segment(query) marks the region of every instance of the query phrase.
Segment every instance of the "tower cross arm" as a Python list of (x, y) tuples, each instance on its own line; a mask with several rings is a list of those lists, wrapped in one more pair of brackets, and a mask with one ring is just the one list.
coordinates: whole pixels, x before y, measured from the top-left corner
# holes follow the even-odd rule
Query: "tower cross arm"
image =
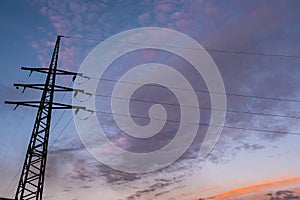
[[(5, 104), (13, 104), (17, 106), (13, 109), (15, 110), (18, 106), (25, 106), (39, 108), (41, 102), (39, 101), (5, 101)], [(72, 109), (83, 110), (87, 110), (86, 107), (79, 106), (75, 106), (67, 104), (60, 103), (54, 102), (52, 104), (52, 109)]]
[[(37, 89), (40, 90), (44, 90), (45, 84), (20, 84), (18, 83), (13, 85), (18, 89), (19, 87), (23, 87), (24, 88), (22, 92), (25, 92), (23, 91), (27, 88)], [(84, 93), (84, 90), (76, 89), (68, 87), (58, 85), (54, 85), (54, 91), (59, 92), (67, 92), (72, 91)]]
[[(49, 72), (49, 70), (55, 70), (53, 69), (45, 68), (39, 67), (41, 68), (25, 67), (21, 67), (22, 70), (25, 70), (30, 71), (30, 75), (34, 70), (36, 72), (48, 74)], [(82, 76), (84, 75), (82, 73), (72, 72), (64, 70), (59, 69), (55, 69), (56, 73), (56, 75), (70, 75), (77, 76), (75, 75)]]

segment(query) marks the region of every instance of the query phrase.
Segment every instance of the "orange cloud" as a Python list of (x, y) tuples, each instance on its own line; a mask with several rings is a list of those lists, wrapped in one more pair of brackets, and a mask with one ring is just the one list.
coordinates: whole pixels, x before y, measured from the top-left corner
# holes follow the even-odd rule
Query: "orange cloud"
[(258, 184), (248, 186), (235, 189), (218, 194), (209, 198), (223, 199), (228, 197), (241, 195), (246, 194), (248, 194), (252, 192), (257, 192), (260, 190), (277, 186), (281, 186), (293, 183), (298, 182), (300, 181), (300, 176), (298, 176), (296, 177), (290, 178), (278, 181), (268, 181)]

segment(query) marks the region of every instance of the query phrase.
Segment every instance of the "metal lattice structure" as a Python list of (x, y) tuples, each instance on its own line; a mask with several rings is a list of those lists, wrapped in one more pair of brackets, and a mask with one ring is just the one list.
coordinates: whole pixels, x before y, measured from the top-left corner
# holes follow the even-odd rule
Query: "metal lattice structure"
[(52, 110), (55, 109), (70, 109), (74, 108), (79, 109), (86, 109), (81, 107), (73, 107), (70, 105), (53, 102), (55, 92), (63, 92), (74, 91), (74, 89), (62, 86), (55, 85), (56, 77), (58, 75), (72, 75), (76, 77), (77, 73), (60, 70), (57, 69), (58, 58), (60, 41), (63, 36), (57, 36), (56, 42), (49, 67), (50, 68), (30, 68), (22, 67), (23, 70), (28, 70), (32, 72), (34, 71), (42, 73), (47, 73), (45, 84), (13, 84), (17, 87), (29, 88), (34, 89), (43, 90), (40, 101), (34, 101), (18, 102), (6, 101), (7, 104), (16, 104), (16, 108), (20, 105), (24, 106), (37, 107), (38, 109), (36, 117), (25, 159), (18, 185), (15, 197), (15, 200), (42, 200), (42, 196), (43, 192), (46, 166), (48, 145)]

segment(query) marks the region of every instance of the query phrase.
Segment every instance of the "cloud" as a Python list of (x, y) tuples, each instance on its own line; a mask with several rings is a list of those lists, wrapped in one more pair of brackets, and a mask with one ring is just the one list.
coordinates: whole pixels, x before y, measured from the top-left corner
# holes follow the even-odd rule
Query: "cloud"
[(243, 149), (248, 150), (252, 150), (252, 151), (256, 150), (260, 150), (264, 148), (264, 147), (263, 145), (255, 144), (251, 144), (245, 143), (241, 145), (234, 148), (239, 151)]
[[(159, 181), (158, 181), (154, 184), (150, 186), (146, 189), (139, 191), (138, 191), (134, 194), (130, 196), (127, 197), (126, 200), (133, 200), (138, 198), (142, 198), (142, 197), (144, 194), (156, 192), (158, 190), (160, 190), (166, 187), (171, 185), (173, 183), (168, 180), (161, 180)], [(158, 193), (159, 194), (155, 194), (155, 196), (159, 196), (164, 193)], [(163, 192), (165, 193), (167, 192)]]
[[(230, 10), (233, 6), (223, 7), (212, 1), (207, 2), (203, 1), (182, 2), (164, 1), (165, 2), (156, 1), (145, 11), (138, 12), (137, 21), (142, 25), (157, 25), (165, 27), (171, 27), (189, 34), (205, 44), (213, 48), (235, 50), (243, 49), (258, 50), (263, 50), (258, 44), (257, 40), (262, 41), (267, 37), (267, 33), (272, 32), (276, 33), (281, 30), (283, 26), (291, 25), (294, 21), (285, 23), (277, 13), (279, 7), (289, 5), (277, 3), (272, 7), (266, 4), (257, 5), (254, 3), (249, 3), (249, 7), (243, 7), (237, 14), (235, 9)], [(41, 8), (40, 12), (48, 18), (55, 31), (62, 33), (70, 33), (81, 36), (82, 34), (97, 33), (100, 37), (106, 34), (101, 29), (102, 25), (115, 32), (120, 29), (116, 25), (126, 27), (126, 23), (117, 17), (113, 19), (111, 11), (119, 9), (121, 4), (117, 4), (112, 5), (103, 2), (95, 3), (88, 2), (84, 3), (75, 1), (69, 2), (56, 3), (52, 1), (40, 1)], [(230, 55), (221, 55), (217, 53), (211, 53), (221, 71), (227, 88), (235, 92), (256, 93), (266, 95), (272, 95), (277, 96), (279, 91), (282, 96), (286, 95), (287, 90), (283, 84), (283, 79), (279, 79), (284, 70), (278, 66), (277, 70), (272, 67), (272, 74), (264, 73), (256, 73), (265, 65), (262, 57), (258, 57)], [(277, 130), (283, 127), (289, 127), (289, 122), (281, 122), (281, 126), (270, 123), (273, 119), (263, 119), (256, 116), (247, 116), (247, 120), (241, 120), (240, 115), (234, 115), (228, 114), (227, 123), (232, 124), (251, 127), (255, 126), (259, 127), (263, 126), (267, 129), (273, 129)], [(270, 104), (259, 100), (235, 98), (229, 97), (229, 108), (251, 110), (269, 110), (274, 108), (274, 104)], [(64, 66), (72, 68), (80, 63), (79, 58), (84, 56), (79, 55), (82, 51), (74, 45), (78, 44), (66, 39), (64, 42), (66, 46), (61, 55)], [(236, 137), (234, 133), (226, 131), (230, 135), (225, 137), (229, 143), (238, 140), (243, 140), (245, 136)], [(267, 133), (260, 137), (264, 139), (278, 139), (283, 135)], [(290, 85), (297, 83), (297, 80), (285, 77), (284, 84), (288, 78)], [(268, 65), (273, 66), (278, 64), (277, 60), (273, 59)], [(251, 148), (250, 146), (237, 146), (236, 150)], [(207, 28), (205, 36), (197, 27)], [(271, 89), (275, 83), (278, 86), (276, 91)], [(252, 144), (252, 150), (256, 150), (261, 149), (255, 147), (256, 144)], [(240, 75), (232, 79), (232, 72)], [(275, 21), (282, 23), (269, 23), (271, 18)], [(133, 9), (134, 5), (128, 5), (129, 9)], [(209, 19), (212, 22), (206, 23)], [(203, 13), (198, 11), (203, 9)], [(239, 21), (235, 16), (239, 16)], [(296, 87), (292, 92), (296, 92)], [(221, 22), (225, 25), (220, 26)], [(88, 12), (88, 16), (84, 14)], [(290, 95), (292, 91), (288, 91)], [(226, 17), (225, 19), (220, 16)]]
[(300, 199), (300, 196), (294, 195), (294, 192), (289, 190), (280, 190), (278, 191), (274, 192), (276, 193), (272, 193), (272, 192), (267, 194), (267, 196), (270, 196), (270, 200), (285, 200), (296, 199)]
[[(105, 39), (114, 34), (127, 29), (146, 26), (155, 26), (171, 28), (187, 34), (204, 45), (208, 49), (231, 50), (250, 52), (280, 53), (291, 54), (298, 51), (296, 47), (292, 47), (290, 43), (297, 41), (299, 31), (292, 29), (300, 21), (294, 13), (298, 13), (297, 8), (288, 2), (279, 1), (272, 4), (252, 2), (238, 4), (234, 1), (225, 2), (207, 1), (139, 1), (134, 3), (119, 1), (46, 1), (42, 0), (35, 3), (42, 15), (48, 18), (50, 26), (37, 28), (45, 37), (39, 41), (32, 41), (31, 47), (39, 51), (39, 59), (44, 66), (48, 66), (56, 34), (62, 34), (100, 39)], [(224, 80), (226, 88), (229, 93), (249, 94), (260, 96), (299, 98), (299, 70), (293, 61), (281, 58), (273, 57), (227, 54), (209, 51), (220, 70)], [(112, 187), (134, 182), (149, 176), (145, 175), (133, 175), (112, 170), (94, 161), (84, 150), (79, 140), (67, 138), (64, 147), (50, 151), (50, 157), (48, 165), (48, 177), (57, 174), (71, 181), (86, 180), (93, 182), (97, 178), (101, 177)], [(223, 163), (242, 151), (256, 151), (265, 148), (263, 141), (274, 141), (286, 136), (282, 134), (249, 132), (226, 128), (213, 152), (206, 160), (216, 163)], [(268, 101), (255, 98), (247, 98), (228, 96), (228, 110), (237, 110), (270, 113), (292, 113), (299, 110), (297, 104), (278, 101)], [(288, 130), (286, 131), (298, 130), (295, 121), (272, 117), (266, 117), (228, 113), (226, 121), (226, 125), (250, 128), (254, 127), (277, 131)], [(76, 71), (82, 61), (89, 52), (98, 42), (85, 41), (63, 38), (60, 54), (61, 61), (60, 66), (65, 69)], [(188, 153), (172, 166), (165, 169), (175, 177), (179, 177), (183, 174), (187, 176), (191, 174), (187, 171), (201, 161), (195, 159), (197, 148), (193, 145)], [(117, 137), (119, 132), (115, 130), (110, 119), (105, 121), (108, 131), (119, 146), (139, 151), (152, 148), (156, 144), (165, 144), (167, 137), (161, 137), (159, 141), (154, 141), (133, 147), (133, 142), (127, 137)], [(144, 194), (154, 193), (161, 197), (170, 190), (161, 191), (175, 183), (172, 179), (157, 179), (157, 182), (149, 182), (145, 188), (139, 188), (127, 197), (133, 199)], [(158, 58), (147, 52), (143, 58), (150, 60)], [(119, 65), (124, 67), (125, 63), (134, 64), (130, 58)], [(182, 65), (181, 70), (186, 72), (187, 65)], [(209, 113), (205, 113), (204, 121), (209, 119)], [(57, 171), (63, 166), (67, 169), (63, 172)], [(199, 134), (199, 140), (203, 139), (203, 134)], [(190, 77), (194, 73), (187, 73)], [(57, 155), (65, 157), (60, 159)], [(174, 131), (170, 128), (167, 132)], [(73, 142), (70, 146), (67, 142)], [(206, 100), (204, 105), (208, 105)]]
[(271, 192), (266, 194), (265, 191), (268, 190), (279, 188), (285, 188), (287, 187), (291, 189), (297, 188), (296, 189), (298, 192), (299, 190), (300, 177), (292, 177), (294, 178), (290, 178), (277, 181), (267, 181), (262, 183), (235, 189), (215, 195), (214, 196), (205, 198), (206, 199), (217, 199), (215, 200), (222, 199), (242, 199), (263, 199), (265, 195), (269, 196), (271, 200), (277, 199), (292, 198), (299, 198), (296, 196), (294, 196), (293, 192), (289, 190), (279, 190), (275, 193)]

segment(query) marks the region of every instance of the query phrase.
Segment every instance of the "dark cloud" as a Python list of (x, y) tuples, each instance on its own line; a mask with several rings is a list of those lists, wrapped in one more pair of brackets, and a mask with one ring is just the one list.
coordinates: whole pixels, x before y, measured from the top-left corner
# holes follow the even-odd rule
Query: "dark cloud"
[(251, 144), (245, 143), (241, 145), (236, 147), (235, 149), (239, 151), (240, 150), (244, 149), (245, 150), (253, 150), (251, 151), (256, 150), (260, 150), (266, 147), (262, 146), (264, 145), (255, 144)]
[(294, 194), (294, 191), (286, 190), (278, 190), (280, 191), (273, 192), (266, 194), (266, 195), (270, 197), (270, 200), (287, 200), (296, 199), (300, 199), (300, 196)]
[(85, 146), (81, 146), (77, 148), (70, 148), (58, 149), (54, 149), (49, 151), (50, 154), (59, 154), (70, 151), (78, 151), (86, 148), (83, 147)]
[[(132, 200), (142, 198), (142, 196), (147, 194), (150, 193), (154, 193), (154, 196), (157, 197), (167, 193), (173, 190), (171, 189), (166, 190), (165, 189), (165, 188), (178, 182), (178, 180), (175, 176), (174, 178), (168, 179), (157, 179), (155, 180), (155, 184), (148, 186), (148, 188), (138, 191), (134, 194), (130, 196), (126, 197), (126, 200)], [(161, 192), (157, 192), (160, 191), (161, 191), (164, 190), (166, 191)]]

